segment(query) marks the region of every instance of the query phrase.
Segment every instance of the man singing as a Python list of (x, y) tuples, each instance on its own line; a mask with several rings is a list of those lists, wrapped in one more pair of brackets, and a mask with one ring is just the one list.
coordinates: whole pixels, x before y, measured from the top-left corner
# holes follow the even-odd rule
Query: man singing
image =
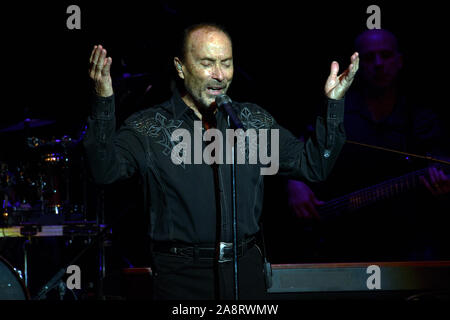
[[(231, 37), (222, 27), (212, 24), (199, 24), (187, 28), (184, 33), (180, 54), (173, 59), (175, 69), (182, 85), (167, 102), (133, 114), (116, 133), (114, 96), (110, 71), (112, 60), (102, 46), (95, 46), (91, 54), (89, 74), (95, 85), (95, 95), (84, 141), (91, 173), (96, 183), (107, 184), (139, 174), (143, 183), (146, 214), (150, 215), (149, 235), (152, 241), (152, 267), (155, 299), (234, 299), (233, 256), (231, 246), (233, 240), (232, 215), (232, 178), (230, 164), (175, 164), (171, 159), (171, 151), (176, 143), (170, 137), (175, 129), (186, 129), (194, 136), (194, 121), (201, 121), (203, 129), (215, 128), (224, 134), (230, 125), (226, 112), (215, 105), (217, 95), (226, 93), (233, 79), (233, 58)], [(278, 124), (271, 115), (256, 104), (232, 102), (232, 108), (246, 129), (279, 130), (279, 150), (270, 150), (279, 153), (279, 173), (293, 178), (320, 181), (326, 179), (345, 141), (345, 133), (343, 129), (344, 95), (352, 83), (359, 64), (358, 53), (353, 53), (348, 69), (340, 75), (338, 62), (331, 63), (331, 71), (325, 85), (327, 107), (317, 119), (315, 136), (303, 143)], [(261, 164), (247, 164), (237, 165), (237, 249), (239, 299), (264, 299), (265, 289), (262, 253), (254, 241), (259, 229), (258, 224), (262, 209), (263, 189), (263, 177), (260, 172)]]

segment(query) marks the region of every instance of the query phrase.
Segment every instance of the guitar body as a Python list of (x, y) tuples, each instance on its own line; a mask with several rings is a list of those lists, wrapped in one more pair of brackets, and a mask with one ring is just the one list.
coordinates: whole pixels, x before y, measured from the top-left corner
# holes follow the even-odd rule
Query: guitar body
[[(448, 221), (442, 203), (439, 203), (423, 185), (419, 177), (428, 175), (428, 168), (424, 168), (353, 192), (333, 199), (318, 208), (321, 219), (307, 224), (301, 232), (308, 234), (309, 239), (308, 243), (314, 246), (313, 250), (318, 261), (326, 262), (335, 261), (405, 260), (412, 259), (430, 259), (437, 254), (450, 256), (442, 242), (445, 232), (438, 221)], [(440, 253), (433, 251), (435, 247), (441, 247)]]

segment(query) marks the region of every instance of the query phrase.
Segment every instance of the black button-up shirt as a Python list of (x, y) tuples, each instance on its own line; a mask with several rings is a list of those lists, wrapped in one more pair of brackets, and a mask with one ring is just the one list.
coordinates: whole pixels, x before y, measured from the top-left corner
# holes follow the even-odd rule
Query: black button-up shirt
[[(216, 220), (220, 215), (220, 241), (231, 241), (232, 193), (231, 164), (219, 164), (214, 171), (214, 166), (206, 164), (194, 164), (192, 151), (192, 164), (183, 163), (175, 164), (171, 159), (171, 151), (177, 143), (171, 140), (172, 132), (179, 128), (187, 129), (194, 138), (194, 121), (200, 121), (192, 110), (182, 100), (178, 92), (175, 92), (171, 99), (164, 103), (136, 113), (126, 120), (123, 126), (116, 133), (114, 96), (106, 98), (94, 97), (91, 115), (88, 119), (88, 127), (83, 143), (86, 150), (88, 163), (95, 182), (101, 184), (107, 184), (139, 174), (143, 181), (145, 207), (150, 217), (149, 236), (155, 241), (181, 241), (194, 244), (205, 243), (214, 243), (216, 239)], [(315, 136), (303, 142), (279, 125), (269, 113), (255, 104), (232, 102), (233, 109), (246, 129), (269, 129), (267, 138), (270, 142), (270, 130), (278, 129), (279, 135), (279, 173), (295, 179), (305, 179), (311, 181), (320, 181), (325, 179), (330, 172), (345, 140), (343, 124), (344, 99), (338, 100), (327, 99), (327, 109), (317, 119)], [(247, 163), (237, 165), (237, 193), (238, 241), (259, 231), (258, 223), (262, 210), (263, 188), (263, 176), (259, 170), (267, 165)], [(216, 115), (217, 127), (225, 138), (229, 122), (223, 111), (219, 109)], [(206, 147), (203, 140), (202, 150)]]

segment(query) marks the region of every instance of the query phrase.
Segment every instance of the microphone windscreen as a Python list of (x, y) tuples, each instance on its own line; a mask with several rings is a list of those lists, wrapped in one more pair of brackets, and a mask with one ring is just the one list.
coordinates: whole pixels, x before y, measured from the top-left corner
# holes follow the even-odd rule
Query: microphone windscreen
[(216, 104), (218, 107), (222, 107), (225, 104), (231, 104), (232, 101), (231, 100), (226, 94), (219, 94), (215, 99)]

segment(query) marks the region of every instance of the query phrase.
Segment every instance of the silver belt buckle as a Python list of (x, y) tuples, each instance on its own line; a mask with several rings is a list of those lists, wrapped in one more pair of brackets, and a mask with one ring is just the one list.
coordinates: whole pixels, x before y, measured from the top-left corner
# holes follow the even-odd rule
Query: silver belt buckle
[(233, 260), (230, 258), (224, 258), (224, 253), (225, 249), (232, 249), (234, 244), (225, 242), (220, 242), (219, 250), (220, 248), (219, 257), (219, 263), (228, 262)]

